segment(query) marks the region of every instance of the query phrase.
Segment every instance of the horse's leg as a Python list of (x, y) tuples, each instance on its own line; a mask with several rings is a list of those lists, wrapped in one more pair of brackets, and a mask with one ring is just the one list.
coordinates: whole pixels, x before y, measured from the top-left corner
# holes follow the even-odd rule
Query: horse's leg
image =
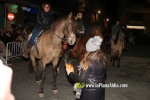
[(58, 91), (56, 85), (57, 72), (57, 66), (59, 59), (58, 57), (56, 60), (55, 58), (52, 62), (53, 66), (53, 93), (57, 93)]
[(57, 73), (60, 73), (59, 64), (60, 66), (60, 61), (58, 61), (57, 68)]
[(118, 57), (118, 63), (117, 68), (120, 69), (120, 57)]
[(42, 63), (40, 59), (39, 62), (39, 79), (41, 83), (42, 75), (42, 68), (41, 70)]
[(32, 62), (32, 66), (34, 70), (35, 77), (36, 83), (37, 83), (39, 84), (39, 80), (37, 68), (35, 58), (33, 55), (30, 55), (31, 60)]
[(40, 67), (39, 65), (40, 70), (41, 74), (40, 72), (41, 76), (40, 74), (41, 80), (39, 92), (39, 96), (41, 97), (44, 97), (44, 84), (46, 77), (46, 71), (45, 66), (46, 68), (46, 61), (48, 60), (42, 59), (40, 61), (40, 65), (39, 63)]
[(112, 64), (112, 57), (111, 55), (110, 61)]
[(113, 54), (112, 59), (112, 67), (116, 66), (115, 65), (115, 56)]
[(117, 68), (120, 69), (120, 60), (122, 52), (122, 50), (121, 50), (118, 55), (118, 63)]
[(114, 67), (115, 59), (114, 55), (114, 51), (112, 49), (111, 51), (111, 57), (110, 62), (112, 63), (112, 67)]

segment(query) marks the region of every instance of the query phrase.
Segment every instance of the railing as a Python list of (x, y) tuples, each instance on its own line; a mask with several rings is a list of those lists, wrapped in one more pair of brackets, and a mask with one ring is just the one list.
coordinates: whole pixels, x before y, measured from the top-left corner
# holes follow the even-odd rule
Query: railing
[(9, 42), (8, 44), (7, 42), (6, 51), (6, 62), (8, 65), (8, 60), (12, 58), (14, 58), (20, 56), (25, 52), (26, 48), (26, 43), (24, 42), (19, 43), (17, 42)]

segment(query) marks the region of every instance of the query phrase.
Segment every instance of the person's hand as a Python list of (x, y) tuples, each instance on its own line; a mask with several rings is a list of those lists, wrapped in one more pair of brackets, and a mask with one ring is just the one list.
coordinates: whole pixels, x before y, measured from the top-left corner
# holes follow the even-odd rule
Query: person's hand
[(66, 70), (68, 76), (72, 71), (74, 74), (74, 68), (72, 64), (70, 64), (66, 63), (65, 66), (66, 64)]
[(13, 73), (11, 68), (3, 64), (3, 63), (0, 59), (0, 100), (15, 100), (13, 95), (11, 93), (11, 88), (12, 74)]

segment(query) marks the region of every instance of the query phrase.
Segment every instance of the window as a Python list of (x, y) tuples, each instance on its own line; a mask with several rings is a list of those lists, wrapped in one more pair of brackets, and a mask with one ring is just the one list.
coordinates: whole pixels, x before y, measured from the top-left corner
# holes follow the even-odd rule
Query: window
[(143, 21), (144, 15), (143, 13), (130, 13), (129, 16), (129, 20), (139, 21)]

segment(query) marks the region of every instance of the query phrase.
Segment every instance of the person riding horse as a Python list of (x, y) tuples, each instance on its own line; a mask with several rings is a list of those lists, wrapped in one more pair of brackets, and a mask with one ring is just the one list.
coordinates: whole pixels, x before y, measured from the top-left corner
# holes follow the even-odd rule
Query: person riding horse
[(120, 21), (118, 19), (115, 24), (112, 26), (111, 39), (111, 40), (114, 39), (116, 34), (121, 30)]
[(77, 35), (84, 34), (84, 31), (85, 29), (82, 17), (82, 13), (80, 12), (78, 12), (76, 17), (75, 20), (76, 18), (77, 28)]
[[(78, 42), (80, 38), (80, 37), (84, 35), (85, 28), (82, 17), (82, 12), (78, 12), (76, 16), (75, 15), (76, 25), (76, 34), (77, 40), (75, 45), (71, 46), (68, 45), (67, 42), (63, 42), (63, 49), (68, 50), (66, 51), (70, 51), (73, 47), (73, 49), (76, 49), (76, 45)], [(68, 56), (66, 53), (66, 58)]]
[(43, 3), (42, 5), (42, 9), (38, 11), (40, 12), (37, 13), (37, 23), (35, 27), (32, 32), (32, 35), (27, 45), (26, 50), (26, 52), (22, 55), (26, 58), (28, 58), (28, 55), (31, 48), (34, 44), (35, 39), (39, 34), (45, 30), (47, 30), (52, 22), (53, 22), (54, 19), (53, 12), (51, 9), (51, 8), (50, 4), (46, 2), (47, 3)]

